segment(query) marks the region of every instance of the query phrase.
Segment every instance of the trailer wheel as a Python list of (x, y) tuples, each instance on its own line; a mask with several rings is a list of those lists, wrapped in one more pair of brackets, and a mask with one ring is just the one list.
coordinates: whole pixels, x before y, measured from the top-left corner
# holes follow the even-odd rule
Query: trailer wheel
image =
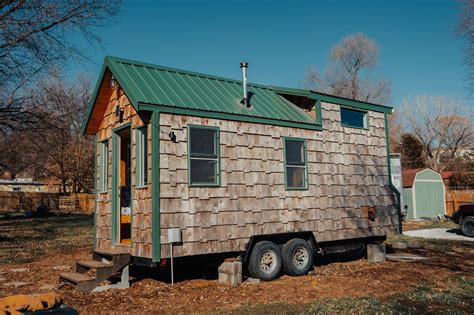
[(291, 276), (299, 276), (307, 274), (311, 269), (313, 265), (313, 253), (310, 246), (308, 242), (302, 239), (295, 238), (290, 240), (284, 245), (282, 250), (283, 254), (283, 269), (285, 273)]
[(251, 253), (248, 266), (248, 270), (251, 276), (265, 281), (269, 281), (274, 279), (278, 277), (281, 271), (282, 265), (282, 260), (281, 251), (279, 247), (272, 242), (268, 241), (261, 241), (256, 244), (253, 249)]
[(474, 217), (470, 216), (469, 217), (465, 217), (462, 221), (461, 227), (462, 233), (466, 236), (470, 237), (474, 237)]

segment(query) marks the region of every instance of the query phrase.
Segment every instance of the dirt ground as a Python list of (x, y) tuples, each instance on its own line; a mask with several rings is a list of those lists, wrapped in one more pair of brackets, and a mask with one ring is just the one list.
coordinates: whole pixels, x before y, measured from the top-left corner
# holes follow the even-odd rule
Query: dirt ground
[[(438, 313), (443, 312), (474, 313), (474, 243), (429, 241), (422, 240), (422, 248), (409, 251), (430, 258), (420, 262), (389, 262), (372, 264), (356, 255), (337, 256), (324, 259), (320, 257), (312, 275), (297, 277), (283, 276), (275, 281), (244, 285), (234, 288), (218, 284), (215, 268), (209, 269), (202, 265), (177, 266), (178, 282), (174, 287), (168, 282), (168, 270), (133, 268), (132, 273), (133, 279), (131, 288), (124, 290), (111, 290), (99, 293), (81, 293), (69, 286), (63, 286), (57, 289), (67, 303), (82, 313), (215, 313), (219, 312), (240, 313), (277, 313), (362, 312), (369, 313), (397, 311), (404, 312)], [(46, 246), (49, 250), (30, 262), (16, 261), (10, 257), (10, 262), (2, 261), (0, 265), (0, 297), (21, 293), (30, 294), (44, 292), (39, 288), (46, 284), (57, 284), (59, 271), (53, 270), (54, 266), (67, 265), (71, 267), (76, 260), (90, 258), (91, 252), (89, 248), (65, 248), (57, 243), (58, 235), (42, 243), (54, 242), (58, 248)], [(5, 227), (8, 223), (0, 220), (0, 253), (4, 254), (7, 247), (11, 256), (14, 251), (5, 239)], [(84, 227), (75, 222), (75, 226), (68, 228), (70, 236)], [(29, 285), (17, 287), (3, 285), (14, 281), (25, 282)], [(388, 244), (407, 237), (389, 237)], [(10, 269), (26, 268), (30, 271), (14, 272)], [(21, 252), (21, 245), (17, 245), (17, 251)]]

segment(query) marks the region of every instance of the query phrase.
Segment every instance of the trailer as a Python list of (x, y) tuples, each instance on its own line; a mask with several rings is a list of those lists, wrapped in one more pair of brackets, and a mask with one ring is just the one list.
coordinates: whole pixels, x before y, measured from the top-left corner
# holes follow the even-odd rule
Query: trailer
[(394, 109), (385, 106), (338, 97), (310, 90), (287, 88), (247, 83), (247, 64), (242, 62), (243, 80), (235, 80), (113, 57), (106, 57), (83, 126), (83, 134), (96, 136), (96, 152), (94, 248), (99, 257), (113, 253), (130, 256), (130, 263), (157, 266), (167, 263), (172, 254), (177, 259), (203, 258), (218, 254), (238, 255), (252, 276), (265, 280), (275, 279), (282, 271), (295, 276), (307, 273), (313, 265), (313, 253), (335, 250), (346, 246), (383, 240), (388, 235), (400, 231), (399, 193), (391, 183), (388, 139), (387, 116)]

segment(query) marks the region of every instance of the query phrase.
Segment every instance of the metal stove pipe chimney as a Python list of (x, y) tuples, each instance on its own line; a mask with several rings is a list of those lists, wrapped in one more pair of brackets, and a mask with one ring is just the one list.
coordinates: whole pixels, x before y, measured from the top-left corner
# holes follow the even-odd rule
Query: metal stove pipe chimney
[(242, 69), (242, 77), (243, 93), (243, 97), (242, 104), (247, 107), (250, 107), (247, 90), (247, 73), (248, 63), (246, 62), (242, 62), (241, 61), (240, 66)]

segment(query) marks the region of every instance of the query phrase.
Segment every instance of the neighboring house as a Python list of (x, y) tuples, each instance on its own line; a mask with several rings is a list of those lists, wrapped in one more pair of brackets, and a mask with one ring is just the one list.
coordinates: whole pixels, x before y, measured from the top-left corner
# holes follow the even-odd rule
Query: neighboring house
[(403, 197), (407, 214), (407, 218), (411, 219), (428, 218), (435, 218), (439, 215), (443, 216), (445, 213), (445, 186), (441, 174), (438, 173), (428, 168), (424, 169), (419, 169), (403, 170)]
[(49, 192), (49, 186), (43, 182), (35, 181), (29, 178), (20, 178), (12, 180), (6, 179), (0, 179), (0, 191), (7, 192)]
[[(334, 241), (342, 243), (380, 241), (388, 234), (398, 233), (399, 215), (390, 176), (387, 117), (393, 110), (389, 107), (346, 99), (307, 90), (275, 87), (257, 84), (245, 84), (241, 81), (112, 57), (106, 57), (83, 127), (84, 134), (96, 136), (97, 159), (95, 229), (95, 250), (115, 249), (129, 253), (139, 264), (151, 264), (170, 257), (170, 241), (168, 232), (178, 228), (183, 240), (175, 249), (174, 257), (218, 253), (243, 252), (253, 256), (255, 242), (267, 240), (281, 245), (290, 240), (298, 238), (315, 250)], [(279, 252), (274, 255), (275, 262), (281, 259)]]
[[(467, 162), (472, 161), (474, 161), (474, 148), (458, 148), (456, 151), (455, 156), (456, 158), (460, 158)], [(443, 165), (446, 161), (446, 156), (450, 156), (450, 154), (451, 154), (447, 148), (438, 148), (433, 150), (434, 153), (439, 155), (438, 156), (437, 162)]]

